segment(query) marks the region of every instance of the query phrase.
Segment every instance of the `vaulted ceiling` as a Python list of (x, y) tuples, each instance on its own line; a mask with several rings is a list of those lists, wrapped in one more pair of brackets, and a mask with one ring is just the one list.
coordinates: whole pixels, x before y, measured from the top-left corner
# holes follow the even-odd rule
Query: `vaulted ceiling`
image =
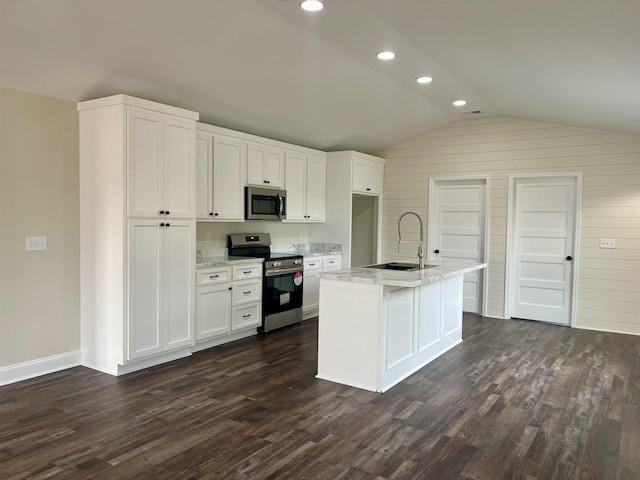
[[(640, 134), (640, 0), (325, 0), (325, 9), (314, 14), (300, 10), (299, 0), (0, 0), (0, 86), (76, 101), (123, 93), (198, 111), (205, 122), (324, 150), (352, 149), (372, 152), (461, 119), (500, 115)], [(377, 52), (393, 49), (396, 59), (385, 62), (376, 59)], [(433, 83), (421, 86), (414, 80), (423, 74), (433, 77)], [(467, 99), (465, 107), (453, 107), (453, 100)]]

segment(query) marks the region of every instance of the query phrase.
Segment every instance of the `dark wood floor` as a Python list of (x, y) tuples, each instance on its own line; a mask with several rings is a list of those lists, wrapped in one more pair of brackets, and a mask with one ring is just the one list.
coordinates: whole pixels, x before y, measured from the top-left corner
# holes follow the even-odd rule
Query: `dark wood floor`
[(109, 479), (431, 479), (640, 479), (640, 337), (576, 330), (526, 321), (505, 321), (467, 316), (464, 322), (464, 343), (382, 395), (315, 379), (318, 323), (314, 320), (282, 330), (198, 353), (192, 357), (118, 378), (79, 367), (0, 388), (0, 478)]

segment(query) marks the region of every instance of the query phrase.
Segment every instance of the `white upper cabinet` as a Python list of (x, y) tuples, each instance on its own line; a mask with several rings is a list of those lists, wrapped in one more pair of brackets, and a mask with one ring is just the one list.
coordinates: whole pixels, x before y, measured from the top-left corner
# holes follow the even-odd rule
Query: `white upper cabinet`
[(248, 143), (247, 148), (247, 185), (252, 185), (279, 188), (283, 188), (284, 184), (284, 155), (282, 150), (278, 148), (252, 143)]
[(373, 160), (361, 158), (353, 158), (352, 169), (352, 191), (355, 193), (360, 193), (372, 195), (380, 195), (383, 190), (383, 172), (384, 164)]
[(195, 175), (193, 168), (195, 122), (149, 111), (127, 108), (127, 185), (128, 217), (157, 217), (190, 218), (194, 216), (192, 194)]
[(203, 131), (197, 131), (196, 151), (197, 180), (196, 189), (197, 216), (198, 220), (228, 221), (244, 221), (244, 183), (246, 164), (246, 145), (243, 141), (229, 137), (216, 135)]
[(285, 186), (287, 193), (286, 222), (325, 222), (325, 179), (326, 163), (324, 158), (311, 156), (292, 152), (286, 152), (285, 161)]
[(314, 222), (325, 222), (325, 181), (326, 163), (325, 159), (319, 157), (307, 156), (306, 189), (306, 209), (307, 221)]

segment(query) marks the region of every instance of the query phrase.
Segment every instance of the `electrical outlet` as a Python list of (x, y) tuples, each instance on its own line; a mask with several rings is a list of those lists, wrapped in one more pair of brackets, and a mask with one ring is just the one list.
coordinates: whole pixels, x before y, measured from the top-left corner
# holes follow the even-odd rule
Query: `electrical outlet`
[(616, 249), (616, 243), (615, 239), (602, 239), (601, 237), (600, 242), (600, 248)]
[(206, 243), (210, 243), (211, 241), (211, 234), (209, 233), (205, 233), (205, 241)]
[(26, 237), (26, 251), (40, 251), (47, 250), (47, 236), (41, 236), (39, 237)]

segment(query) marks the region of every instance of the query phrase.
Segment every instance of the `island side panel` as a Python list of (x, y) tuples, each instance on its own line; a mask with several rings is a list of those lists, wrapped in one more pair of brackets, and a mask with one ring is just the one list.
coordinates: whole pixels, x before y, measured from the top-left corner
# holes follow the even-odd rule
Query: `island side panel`
[(373, 391), (380, 391), (379, 377), (380, 330), (382, 306), (382, 287), (378, 285), (324, 279), (320, 279), (320, 286), (318, 337), (318, 378)]

